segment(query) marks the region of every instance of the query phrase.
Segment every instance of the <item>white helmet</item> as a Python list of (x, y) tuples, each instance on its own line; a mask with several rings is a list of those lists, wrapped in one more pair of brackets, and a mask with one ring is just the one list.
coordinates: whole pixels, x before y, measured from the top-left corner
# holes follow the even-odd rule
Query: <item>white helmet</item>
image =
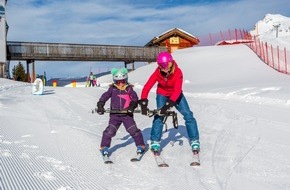
[(114, 67), (111, 71), (112, 77), (113, 75), (113, 80), (114, 82), (120, 80), (126, 80), (127, 83), (128, 75), (128, 70), (125, 68), (119, 69), (119, 70), (115, 68)]

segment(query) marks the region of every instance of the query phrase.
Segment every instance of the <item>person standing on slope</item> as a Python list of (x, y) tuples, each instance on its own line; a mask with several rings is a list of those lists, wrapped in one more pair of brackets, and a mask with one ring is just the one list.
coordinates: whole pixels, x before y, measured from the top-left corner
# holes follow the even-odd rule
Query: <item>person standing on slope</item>
[(90, 86), (94, 87), (94, 86), (93, 82), (94, 78), (93, 72), (90, 72), (89, 78), (90, 84), (89, 82), (89, 87), (92, 87)]
[(160, 143), (162, 135), (163, 127), (163, 120), (167, 110), (174, 106), (183, 116), (185, 123), (191, 148), (194, 153), (199, 152), (200, 148), (199, 137), (199, 133), (197, 123), (194, 117), (192, 112), (189, 107), (188, 103), (182, 91), (183, 78), (183, 74), (181, 70), (169, 52), (160, 52), (157, 57), (157, 61), (158, 67), (149, 78), (142, 90), (141, 94), (141, 98), (138, 102), (141, 107), (141, 111), (143, 115), (148, 115), (148, 94), (153, 86), (157, 83), (156, 101), (158, 112), (154, 117), (152, 126), (150, 139), (151, 143), (150, 147), (152, 151), (159, 152), (160, 150)]
[(110, 106), (110, 110), (115, 111), (125, 111), (128, 113), (110, 113), (110, 117), (108, 126), (106, 128), (103, 132), (103, 136), (102, 137), (100, 150), (103, 155), (109, 154), (109, 148), (111, 144), (111, 139), (115, 136), (117, 131), (122, 123), (125, 127), (127, 132), (131, 135), (134, 140), (137, 147), (137, 153), (143, 153), (146, 149), (143, 137), (141, 130), (137, 128), (136, 123), (133, 117), (134, 110), (137, 106), (138, 98), (137, 94), (133, 89), (133, 85), (128, 84), (128, 72), (126, 68), (118, 69), (113, 68), (111, 72), (113, 76), (114, 83), (110, 85), (108, 90), (102, 94), (97, 104), (97, 113), (101, 115), (105, 113), (104, 106), (108, 99), (111, 99)]

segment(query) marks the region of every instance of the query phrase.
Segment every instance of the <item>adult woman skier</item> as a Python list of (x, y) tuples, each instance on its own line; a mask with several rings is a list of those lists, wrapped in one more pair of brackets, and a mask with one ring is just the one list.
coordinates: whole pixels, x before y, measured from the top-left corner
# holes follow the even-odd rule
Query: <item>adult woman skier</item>
[(192, 151), (197, 155), (200, 149), (199, 137), (199, 133), (197, 123), (194, 117), (192, 112), (189, 107), (188, 103), (182, 91), (183, 75), (181, 70), (169, 52), (160, 52), (157, 57), (157, 62), (158, 66), (146, 83), (143, 88), (139, 102), (141, 107), (141, 111), (143, 115), (148, 115), (148, 94), (153, 86), (157, 83), (156, 98), (156, 102), (159, 113), (154, 116), (153, 122), (151, 130), (151, 150), (158, 152), (160, 151), (160, 143), (162, 135), (163, 125), (163, 120), (167, 110), (174, 106), (183, 116), (185, 123), (189, 139), (189, 141)]

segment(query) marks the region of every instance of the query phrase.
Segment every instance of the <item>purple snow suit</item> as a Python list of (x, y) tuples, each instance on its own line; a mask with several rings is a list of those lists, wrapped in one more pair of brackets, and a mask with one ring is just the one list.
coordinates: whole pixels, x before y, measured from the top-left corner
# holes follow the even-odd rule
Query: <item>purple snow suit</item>
[[(131, 135), (135, 142), (135, 146), (144, 145), (143, 135), (142, 134), (141, 130), (137, 128), (136, 124), (133, 117), (127, 114), (114, 114), (110, 114), (109, 124), (105, 130), (104, 129), (101, 143), (101, 147), (110, 147), (111, 143), (111, 139), (115, 136), (117, 131), (122, 123), (125, 127), (126, 131)], [(133, 101), (137, 103), (138, 99), (137, 93), (134, 91), (131, 85), (129, 85), (123, 90), (118, 89), (115, 85), (111, 85), (108, 90), (104, 93), (102, 95), (99, 100), (100, 101), (105, 102), (110, 98), (111, 98), (111, 102), (110, 107), (111, 110), (126, 110), (126, 109), (129, 105), (131, 101)]]

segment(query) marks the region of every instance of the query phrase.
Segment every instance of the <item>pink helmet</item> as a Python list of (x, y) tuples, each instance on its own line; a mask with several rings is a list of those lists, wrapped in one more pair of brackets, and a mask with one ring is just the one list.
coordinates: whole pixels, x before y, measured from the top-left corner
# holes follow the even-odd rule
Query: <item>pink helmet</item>
[(168, 52), (162, 52), (158, 54), (157, 59), (157, 64), (163, 68), (167, 68), (169, 62), (173, 61), (173, 59), (172, 55)]

